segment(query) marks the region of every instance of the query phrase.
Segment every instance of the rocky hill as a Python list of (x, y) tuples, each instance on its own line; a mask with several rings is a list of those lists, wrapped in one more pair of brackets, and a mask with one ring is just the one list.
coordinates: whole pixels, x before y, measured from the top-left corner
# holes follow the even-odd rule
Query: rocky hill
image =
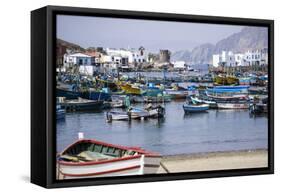
[(260, 49), (264, 48), (268, 48), (268, 33), (266, 28), (254, 27), (244, 27), (241, 31), (230, 36), (218, 42), (215, 45), (211, 44), (204, 44), (194, 48), (190, 51), (186, 50), (178, 51), (172, 54), (172, 60), (182, 60), (192, 64), (211, 63), (213, 54), (217, 54), (224, 50), (226, 51), (243, 52), (250, 50)]
[(85, 51), (85, 49), (80, 46), (76, 44), (71, 43), (61, 39), (57, 39), (57, 45), (58, 47), (62, 46), (65, 47), (70, 50), (75, 51), (79, 51), (77, 52), (81, 51)]

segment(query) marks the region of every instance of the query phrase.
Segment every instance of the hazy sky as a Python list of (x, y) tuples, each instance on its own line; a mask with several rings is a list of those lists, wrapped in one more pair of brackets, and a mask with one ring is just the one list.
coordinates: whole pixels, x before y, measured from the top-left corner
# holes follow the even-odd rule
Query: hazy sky
[(91, 46), (96, 47), (100, 46), (106, 48), (108, 47), (113, 48), (137, 48), (143, 45), (148, 51), (157, 52), (161, 49), (168, 49), (172, 51), (187, 49), (191, 49), (203, 43), (215, 43), (225, 38), (234, 33), (241, 31), (242, 27), (243, 26), (206, 24), (179, 22), (156, 21), (129, 19), (122, 19), (98, 17), (74, 16), (60, 15), (57, 18), (57, 38), (59, 38), (74, 43), (86, 48)]

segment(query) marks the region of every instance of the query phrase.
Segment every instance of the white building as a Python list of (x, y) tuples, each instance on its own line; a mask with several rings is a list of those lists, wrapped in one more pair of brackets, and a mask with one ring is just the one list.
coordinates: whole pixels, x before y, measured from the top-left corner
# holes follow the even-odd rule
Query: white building
[(68, 67), (72, 65), (91, 65), (92, 63), (92, 57), (88, 55), (81, 53), (75, 53), (73, 54), (65, 54), (64, 57), (64, 66)]
[(186, 69), (186, 63), (183, 61), (176, 61), (172, 63), (175, 70), (176, 69)]
[(263, 50), (249, 51), (246, 52), (244, 57), (246, 65), (252, 66), (253, 65), (267, 65), (268, 63), (268, 53), (267, 49), (261, 49)]
[(220, 54), (213, 55), (213, 65), (214, 67), (223, 66), (228, 67), (239, 66), (243, 66), (262, 65), (267, 65), (268, 63), (268, 53), (267, 49), (261, 49), (263, 50), (249, 51), (245, 52), (244, 54), (238, 53), (234, 53), (230, 51), (228, 52), (224, 51)]
[(147, 62), (147, 55), (144, 48), (142, 47), (141, 46), (138, 50), (134, 49), (127, 49), (129, 50), (123, 49), (113, 49), (107, 48), (106, 51), (108, 55), (113, 56), (114, 56), (118, 55), (125, 58), (128, 58), (128, 63), (130, 64), (139, 63), (143, 63)]
[[(224, 51), (223, 50), (221, 54), (213, 55), (213, 65), (214, 67), (223, 66), (237, 66), (238, 61), (236, 61), (236, 59), (240, 58), (241, 54), (234, 54), (234, 53), (230, 51), (228, 52)], [(240, 65), (242, 64), (240, 63), (239, 63)]]

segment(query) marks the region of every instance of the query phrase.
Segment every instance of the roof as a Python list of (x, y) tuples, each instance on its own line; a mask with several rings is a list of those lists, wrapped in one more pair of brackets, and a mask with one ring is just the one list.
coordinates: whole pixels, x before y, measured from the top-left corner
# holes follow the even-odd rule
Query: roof
[(68, 56), (75, 57), (92, 57), (88, 55), (83, 53), (73, 53), (75, 54), (71, 54)]

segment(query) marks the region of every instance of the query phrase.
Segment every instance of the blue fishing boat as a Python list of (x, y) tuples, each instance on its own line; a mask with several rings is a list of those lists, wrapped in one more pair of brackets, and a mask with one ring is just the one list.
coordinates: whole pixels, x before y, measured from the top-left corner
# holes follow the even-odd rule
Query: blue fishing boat
[(56, 90), (56, 96), (61, 97), (65, 97), (67, 99), (77, 99), (79, 96), (80, 98), (82, 94), (80, 92), (74, 91), (64, 88), (57, 87)]
[(87, 99), (99, 101), (107, 101), (111, 100), (111, 95), (108, 93), (101, 91), (89, 91), (89, 92), (85, 94), (85, 96)]
[(248, 93), (249, 86), (244, 86), (238, 85), (240, 86), (217, 86), (212, 88), (208, 88), (207, 91), (207, 92), (215, 94), (228, 93)]
[(187, 103), (183, 105), (183, 110), (184, 108), (185, 113), (196, 113), (205, 112), (209, 109), (209, 105), (207, 104), (192, 104), (188, 102)]
[(60, 100), (59, 105), (67, 111), (69, 112), (82, 111), (101, 111), (103, 107), (103, 101), (97, 101), (93, 100), (83, 99), (79, 97), (78, 99), (68, 100), (63, 100), (65, 99)]

